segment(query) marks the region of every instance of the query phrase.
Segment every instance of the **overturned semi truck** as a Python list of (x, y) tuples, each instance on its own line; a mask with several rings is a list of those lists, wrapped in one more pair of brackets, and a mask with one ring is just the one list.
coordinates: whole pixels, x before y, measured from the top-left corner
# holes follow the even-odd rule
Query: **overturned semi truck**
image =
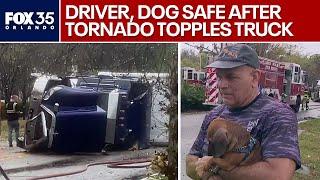
[[(41, 76), (36, 79), (30, 98), (29, 117), (26, 123), (24, 137), (19, 138), (18, 146), (22, 147), (29, 151), (51, 150), (57, 152), (101, 152), (101, 150), (126, 149), (132, 147), (141, 149), (150, 147), (150, 142), (155, 141), (155, 137), (150, 137), (150, 131), (154, 131), (154, 125), (158, 130), (160, 125), (155, 125), (156, 121), (150, 122), (155, 116), (162, 118), (161, 122), (164, 123), (168, 118), (165, 112), (159, 112), (161, 108), (156, 104), (165, 102), (168, 103), (164, 95), (165, 89), (163, 90), (162, 95), (157, 94), (156, 85), (151, 83), (159, 80), (166, 81), (168, 74), (111, 73), (102, 72), (97, 75), (91, 76), (72, 77), (60, 78), (53, 76)], [(162, 136), (162, 141), (167, 141), (166, 136)]]

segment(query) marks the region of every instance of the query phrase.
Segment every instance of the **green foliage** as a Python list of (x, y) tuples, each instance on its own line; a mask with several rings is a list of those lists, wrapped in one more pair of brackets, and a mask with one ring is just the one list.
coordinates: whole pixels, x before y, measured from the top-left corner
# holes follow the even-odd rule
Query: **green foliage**
[[(198, 69), (204, 69), (208, 62), (208, 54), (206, 53), (200, 53), (196, 54), (194, 51), (188, 50), (183, 49), (181, 55), (181, 66), (184, 67), (190, 67)], [(201, 63), (201, 68), (200, 65), (200, 61)]]
[(158, 173), (154, 174), (152, 174), (147, 177), (146, 179), (151, 180), (168, 180), (168, 176), (167, 178), (165, 175)]
[(197, 85), (191, 85), (186, 83), (182, 83), (181, 100), (181, 111), (183, 112), (191, 110), (209, 110), (210, 107), (203, 105), (203, 103), (205, 99), (205, 90), (203, 86)]
[(299, 127), (303, 130), (304, 130), (299, 138), (299, 142), (301, 157), (302, 164), (303, 164), (310, 168), (311, 173), (309, 174), (311, 175), (304, 175), (296, 173), (294, 179), (319, 179), (320, 177), (320, 159), (319, 155), (320, 151), (319, 152), (320, 140), (320, 128), (319, 130), (320, 123), (320, 119), (315, 119), (300, 124)]
[(187, 50), (182, 50), (181, 57), (181, 65), (182, 67), (186, 67), (199, 68), (199, 66), (200, 56), (193, 51)]
[(192, 61), (189, 59), (182, 59), (181, 62), (181, 66), (184, 67), (190, 67), (195, 68), (199, 67), (199, 63), (195, 62), (196, 61)]
[(307, 71), (308, 77), (309, 86), (316, 85), (317, 80), (319, 80), (320, 78), (319, 70), (320, 68), (320, 55), (314, 55), (312, 56), (307, 58), (305, 62), (302, 64), (302, 68)]
[(208, 54), (202, 53), (201, 54), (201, 68), (199, 69), (203, 69), (207, 66), (208, 62)]

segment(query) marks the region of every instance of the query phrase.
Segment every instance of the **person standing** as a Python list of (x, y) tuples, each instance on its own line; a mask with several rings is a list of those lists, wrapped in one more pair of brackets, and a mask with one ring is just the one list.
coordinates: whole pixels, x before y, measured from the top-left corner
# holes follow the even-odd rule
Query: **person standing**
[[(187, 175), (194, 179), (201, 179), (205, 172), (211, 171), (215, 174), (209, 179), (227, 179), (246, 180), (267, 179), (288, 180), (293, 178), (296, 169), (301, 168), (301, 160), (298, 139), (298, 123), (296, 114), (288, 106), (269, 97), (259, 92), (259, 80), (260, 76), (259, 65), (259, 58), (256, 52), (250, 47), (244, 44), (235, 44), (224, 48), (216, 59), (209, 67), (216, 67), (217, 82), (220, 94), (223, 100), (223, 104), (214, 108), (204, 119), (198, 135), (186, 158), (186, 167)], [(218, 117), (230, 120), (240, 125), (247, 130), (256, 141), (260, 142), (262, 160), (248, 165), (238, 166), (229, 171), (213, 167), (210, 163), (213, 157), (209, 153), (209, 146), (213, 147), (224, 153), (233, 151), (233, 149), (226, 149), (229, 144), (214, 147), (210, 142), (207, 136), (209, 124)], [(222, 136), (228, 139), (228, 133), (223, 130)], [(246, 152), (250, 146), (250, 142), (244, 147)]]
[(14, 129), (15, 133), (16, 142), (18, 142), (19, 132), (19, 113), (17, 109), (17, 103), (13, 98), (11, 95), (10, 102), (6, 104), (6, 110), (8, 121), (8, 137), (9, 147), (13, 147), (12, 140), (13, 142), (12, 137), (13, 131)]
[(298, 113), (300, 109), (300, 105), (302, 104), (302, 99), (300, 94), (298, 94), (296, 100), (296, 104), (294, 109), (296, 113)]
[(305, 110), (309, 110), (309, 105), (308, 107), (309, 99), (309, 95), (307, 90), (306, 92), (305, 90), (304, 95), (302, 102), (302, 110), (307, 109)]

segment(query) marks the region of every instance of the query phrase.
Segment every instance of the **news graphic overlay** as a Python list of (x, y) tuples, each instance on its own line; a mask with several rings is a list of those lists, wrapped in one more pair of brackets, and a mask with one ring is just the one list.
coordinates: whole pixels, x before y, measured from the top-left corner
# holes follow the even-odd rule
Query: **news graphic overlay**
[(316, 17), (318, 18), (317, 1), (311, 0), (307, 3), (297, 3), (293, 1), (281, 0), (268, 1), (260, 0), (235, 0), (231, 1), (225, 0), (203, 0), (195, 1), (189, 0), (171, 1), (167, 0), (157, 1), (147, 1), (137, 0), (133, 1), (123, 0), (114, 1), (110, 0), (61, 0), (61, 41), (68, 41), (144, 41), (148, 42), (157, 41), (172, 41), (176, 42), (183, 41), (305, 41), (320, 40), (320, 34), (318, 33), (320, 29), (319, 23), (315, 23)]
[(0, 2), (0, 41), (59, 41), (59, 0), (52, 1), (44, 0), (28, 0), (24, 1), (18, 0), (5, 0)]

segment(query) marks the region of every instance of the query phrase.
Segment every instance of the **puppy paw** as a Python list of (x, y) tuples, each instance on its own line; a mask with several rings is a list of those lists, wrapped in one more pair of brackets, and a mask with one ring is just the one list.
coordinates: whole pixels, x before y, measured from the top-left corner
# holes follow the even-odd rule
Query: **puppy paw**
[(196, 165), (196, 169), (197, 173), (200, 177), (203, 177), (206, 171), (207, 172), (209, 170), (211, 163), (211, 159), (214, 157), (209, 156), (205, 156), (203, 157), (198, 159), (198, 160), (195, 165)]

